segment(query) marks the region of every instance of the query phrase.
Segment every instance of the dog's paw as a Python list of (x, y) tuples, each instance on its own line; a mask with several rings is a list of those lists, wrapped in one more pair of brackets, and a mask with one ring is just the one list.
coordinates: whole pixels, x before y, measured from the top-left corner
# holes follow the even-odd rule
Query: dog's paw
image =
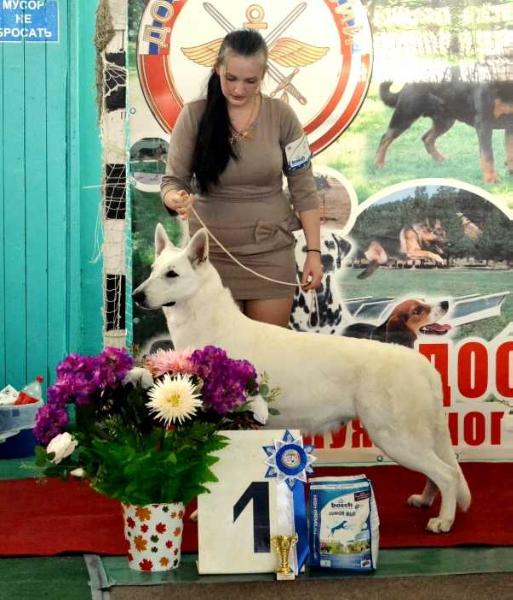
[(429, 520), (426, 527), (427, 531), (435, 533), (446, 533), (450, 531), (453, 523), (453, 519), (443, 519), (439, 517), (434, 517)]
[(407, 501), (408, 505), (414, 507), (418, 508), (425, 507), (431, 507), (433, 500), (426, 499), (422, 494), (414, 494), (409, 497)]
[(500, 182), (500, 178), (496, 172), (494, 171), (489, 171), (484, 175), (484, 179), (485, 183), (492, 184), (496, 184)]

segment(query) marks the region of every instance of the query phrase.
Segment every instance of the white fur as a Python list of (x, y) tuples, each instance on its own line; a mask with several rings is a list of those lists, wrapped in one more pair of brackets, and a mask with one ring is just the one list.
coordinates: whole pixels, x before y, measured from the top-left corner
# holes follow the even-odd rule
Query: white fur
[(267, 427), (297, 428), (309, 433), (337, 430), (348, 419), (359, 418), (376, 444), (394, 461), (428, 476), (428, 482), (422, 494), (409, 497), (410, 504), (416, 506), (431, 505), (438, 488), (443, 496), (439, 517), (430, 519), (427, 528), (434, 532), (449, 531), (453, 523), (457, 502), (464, 511), (470, 505), (470, 493), (453, 451), (443, 409), (440, 377), (428, 360), (417, 352), (401, 346), (360, 339), (297, 332), (252, 320), (241, 313), (227, 289), (223, 287), (218, 273), (208, 260), (208, 239), (204, 230), (198, 231), (185, 248), (175, 248), (168, 239), (163, 228), (158, 224), (156, 231), (156, 258), (150, 277), (135, 290), (134, 299), (146, 308), (158, 308), (173, 302), (173, 306), (162, 307), (175, 348), (198, 347), (211, 344), (223, 347), (232, 358), (244, 358), (252, 362), (259, 373), (267, 372), (273, 385), (284, 391), (275, 404), (281, 415), (270, 416)]

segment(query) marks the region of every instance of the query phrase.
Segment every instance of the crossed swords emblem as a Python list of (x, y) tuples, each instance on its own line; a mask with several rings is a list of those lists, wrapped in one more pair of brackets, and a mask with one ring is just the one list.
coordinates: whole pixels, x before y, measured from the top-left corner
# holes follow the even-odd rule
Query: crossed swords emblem
[[(281, 99), (288, 102), (288, 94), (292, 95), (301, 105), (307, 105), (307, 100), (292, 82), (294, 78), (299, 72), (299, 68), (316, 62), (326, 55), (330, 47), (318, 47), (287, 37), (280, 37), (306, 8), (307, 4), (303, 2), (297, 6), (271, 31), (264, 38), (269, 49), (268, 74), (277, 83), (277, 87), (270, 94), (272, 98), (282, 91)], [(219, 38), (197, 46), (181, 49), (185, 56), (197, 64), (208, 67), (214, 66), (222, 40)], [(253, 4), (247, 8), (246, 15), (249, 22), (244, 26), (262, 29), (268, 27), (261, 20), (265, 12), (261, 6)], [(222, 13), (210, 3), (204, 2), (203, 7), (208, 14), (228, 33), (236, 29)], [(278, 63), (281, 67), (295, 67), (289, 75), (285, 75), (271, 61)]]

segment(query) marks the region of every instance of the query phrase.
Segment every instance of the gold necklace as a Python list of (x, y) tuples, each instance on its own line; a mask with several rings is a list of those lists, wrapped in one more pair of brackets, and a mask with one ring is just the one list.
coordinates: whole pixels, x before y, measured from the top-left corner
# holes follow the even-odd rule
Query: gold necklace
[(232, 130), (232, 133), (229, 138), (229, 142), (232, 146), (240, 140), (244, 139), (249, 138), (251, 130), (254, 124), (255, 119), (254, 118), (256, 110), (259, 104), (259, 96), (255, 96), (251, 110), (248, 118), (243, 128), (238, 131), (230, 122), (230, 126)]

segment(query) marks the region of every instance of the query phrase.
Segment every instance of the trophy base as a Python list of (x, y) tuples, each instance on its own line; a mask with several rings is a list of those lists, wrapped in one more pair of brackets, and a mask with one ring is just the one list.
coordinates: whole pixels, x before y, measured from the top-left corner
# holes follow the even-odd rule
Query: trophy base
[(277, 572), (276, 575), (276, 579), (279, 581), (290, 581), (295, 580), (295, 576), (294, 572), (291, 571), (290, 573), (281, 573)]

